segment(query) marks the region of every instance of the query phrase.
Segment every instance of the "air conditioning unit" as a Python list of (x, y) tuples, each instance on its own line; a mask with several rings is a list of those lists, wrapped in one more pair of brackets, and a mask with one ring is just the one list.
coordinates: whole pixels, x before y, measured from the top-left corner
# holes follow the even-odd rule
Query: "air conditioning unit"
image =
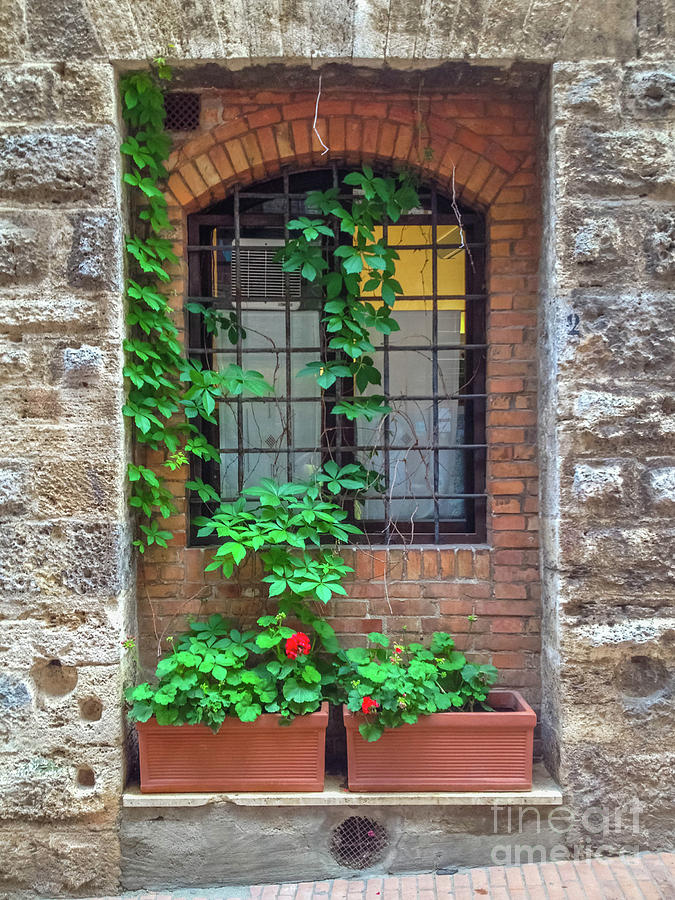
[(291, 309), (299, 309), (302, 286), (300, 272), (285, 273), (282, 269), (282, 263), (275, 258), (279, 250), (285, 243), (283, 239), (241, 238), (238, 246), (232, 241), (232, 283), (236, 284), (237, 268), (241, 295), (241, 305), (243, 309), (256, 309), (285, 308), (287, 298)]

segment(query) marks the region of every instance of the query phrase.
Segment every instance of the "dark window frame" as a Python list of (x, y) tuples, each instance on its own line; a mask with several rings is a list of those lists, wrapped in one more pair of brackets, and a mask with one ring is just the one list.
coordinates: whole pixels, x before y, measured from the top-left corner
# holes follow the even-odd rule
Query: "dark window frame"
[[(465, 382), (455, 395), (440, 395), (438, 391), (438, 311), (437, 268), (438, 197), (442, 197), (446, 210), (450, 201), (431, 183), (420, 188), (430, 196), (433, 237), (430, 247), (433, 264), (433, 331), (431, 343), (421, 349), (432, 353), (433, 436), (430, 448), (433, 455), (433, 489), (430, 497), (434, 502), (434, 520), (416, 520), (412, 532), (388, 527), (388, 522), (358, 521), (366, 533), (354, 544), (387, 545), (411, 545), (484, 543), (486, 536), (486, 474), (487, 452), (485, 423), (486, 415), (486, 337), (487, 297), (485, 285), (486, 226), (484, 217), (473, 210), (453, 204), (452, 210), (459, 213), (468, 249), (465, 292), (466, 343), (460, 348), (464, 354)], [(216, 298), (205, 296), (205, 264), (209, 270), (214, 247), (201, 244), (202, 227), (227, 226), (233, 229), (236, 242), (240, 239), (242, 201), (259, 200), (273, 193), (285, 199), (284, 223), (290, 219), (290, 179), (302, 175), (312, 176), (319, 172), (332, 172), (332, 184), (340, 184), (341, 172), (335, 164), (329, 169), (312, 169), (300, 172), (284, 172), (280, 178), (254, 184), (245, 188), (235, 187), (229, 198), (206, 211), (192, 214), (187, 219), (188, 294), (184, 303), (195, 301), (213, 305)], [(464, 453), (464, 489), (461, 493), (444, 495), (437, 490), (439, 475), (438, 410), (443, 400), (453, 397), (464, 404), (465, 443), (440, 449), (456, 449)], [(206, 334), (201, 316), (185, 309), (185, 328), (187, 352), (214, 366), (216, 350), (212, 337)], [(463, 499), (466, 510), (466, 528), (458, 531), (456, 522), (439, 518), (439, 501), (443, 499)], [(192, 459), (191, 477), (199, 477), (220, 491), (220, 463)], [(210, 540), (198, 537), (193, 521), (207, 509), (194, 492), (188, 504), (190, 546), (210, 544)], [(241, 487), (244, 453), (262, 452), (264, 448), (244, 448), (242, 430), (242, 399), (232, 401), (237, 410), (239, 470), (238, 480)], [(214, 446), (220, 446), (219, 426), (199, 420), (200, 430)], [(356, 450), (341, 437), (338, 447), (332, 448), (340, 465), (350, 460), (347, 454)], [(384, 338), (385, 359), (382, 394), (388, 394), (388, 359), (390, 355), (389, 340)], [(384, 440), (385, 471), (389, 472), (388, 452), (394, 449)], [(236, 362), (242, 364), (242, 340), (236, 345)], [(290, 348), (289, 306), (287, 302), (286, 339)], [(346, 420), (340, 431), (342, 436), (354, 429)], [(213, 211), (230, 204), (232, 214)], [(291, 399), (289, 391), (287, 415), (298, 398)], [(325, 351), (325, 331), (321, 328), (321, 350)], [(270, 190), (269, 185), (282, 184), (282, 192)], [(287, 366), (296, 347), (285, 353)], [(322, 433), (331, 433), (322, 419)], [(236, 310), (241, 311), (240, 296), (237, 295)], [(394, 400), (406, 400), (405, 395), (396, 394)], [(391, 507), (385, 497), (385, 511)], [(291, 452), (286, 453), (290, 468)], [(266, 225), (271, 218), (265, 214)]]

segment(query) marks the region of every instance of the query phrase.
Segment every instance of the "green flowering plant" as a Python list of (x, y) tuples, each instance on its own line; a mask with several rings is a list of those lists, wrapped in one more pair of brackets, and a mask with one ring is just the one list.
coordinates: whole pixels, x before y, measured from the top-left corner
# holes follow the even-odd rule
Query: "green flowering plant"
[(154, 715), (159, 725), (205, 724), (216, 733), (227, 717), (236, 716), (243, 722), (254, 722), (262, 713), (277, 713), (283, 722), (298, 716), (316, 711), (332, 691), (336, 681), (335, 664), (315, 652), (309, 635), (284, 625), (285, 614), (258, 618), (258, 630), (241, 630), (234, 628), (220, 615), (213, 615), (205, 622), (193, 621), (186, 633), (171, 641), (172, 649), (156, 666), (156, 684), (146, 682), (127, 689), (125, 696), (131, 705), (130, 720), (144, 722)]
[(374, 632), (367, 635), (371, 646), (349, 649), (341, 655), (341, 663), (338, 672), (338, 683), (345, 696), (349, 711), (363, 714), (364, 720), (359, 727), (362, 737), (368, 741), (379, 740), (384, 729), (415, 723), (419, 716), (443, 711), (489, 709), (485, 702), (491, 686), (496, 682), (498, 673), (494, 666), (469, 663), (463, 653), (454, 649), (454, 639), (445, 632), (434, 633), (428, 649), (420, 643), (391, 643), (387, 636)]

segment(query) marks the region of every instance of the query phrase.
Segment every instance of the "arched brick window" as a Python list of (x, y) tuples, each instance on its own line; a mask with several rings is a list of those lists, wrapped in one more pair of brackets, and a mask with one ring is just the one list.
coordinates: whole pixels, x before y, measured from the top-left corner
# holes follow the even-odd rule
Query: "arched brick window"
[[(227, 500), (235, 498), (243, 488), (267, 476), (281, 481), (306, 479), (320, 463), (332, 458), (341, 465), (357, 460), (380, 474), (380, 487), (351, 507), (351, 514), (373, 543), (444, 543), (483, 540), (485, 533), (485, 345), (484, 220), (478, 213), (459, 207), (430, 185), (420, 188), (420, 206), (396, 224), (384, 225), (384, 238), (398, 251), (397, 276), (404, 290), (393, 311), (402, 329), (376, 341), (375, 362), (384, 379), (374, 392), (383, 393), (394, 411), (382, 420), (349, 422), (331, 411), (341, 396), (352, 396), (352, 386), (343, 382), (322, 393), (313, 378), (297, 378), (298, 372), (310, 361), (329, 357), (320, 291), (297, 275), (284, 275), (274, 256), (288, 235), (288, 220), (314, 212), (306, 206), (307, 191), (337, 186), (344, 192), (353, 190), (342, 184), (343, 172), (335, 165), (234, 188), (229, 197), (188, 218), (189, 302), (193, 311), (196, 302), (228, 319), (233, 313), (246, 334), (232, 341), (226, 328), (214, 333), (203, 314), (187, 312), (189, 351), (217, 369), (233, 362), (261, 372), (276, 388), (274, 398), (246, 398), (219, 405), (217, 425), (203, 422), (204, 431), (221, 455), (218, 463), (201, 463), (198, 474)], [(332, 239), (323, 239), (328, 258), (337, 244), (350, 239), (337, 231)], [(203, 512), (199, 498), (192, 497), (191, 518)]]

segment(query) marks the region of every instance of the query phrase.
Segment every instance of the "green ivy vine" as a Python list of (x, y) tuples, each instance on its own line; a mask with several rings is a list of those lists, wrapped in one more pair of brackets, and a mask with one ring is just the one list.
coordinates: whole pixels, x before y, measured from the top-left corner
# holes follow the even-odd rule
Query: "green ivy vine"
[[(139, 232), (125, 238), (131, 274), (127, 286), (129, 336), (125, 342), (128, 395), (122, 412), (134, 421), (137, 443), (165, 453), (163, 466), (173, 471), (188, 464), (191, 456), (218, 461), (218, 452), (197, 429), (195, 419), (214, 423), (217, 403), (248, 392), (258, 396), (274, 391), (260, 373), (231, 365), (217, 372), (186, 358), (165, 290), (171, 279), (168, 267), (177, 261), (170, 239), (163, 235), (169, 227), (166, 201), (161, 187), (171, 142), (164, 128), (165, 115), (163, 85), (171, 79), (170, 67), (160, 57), (151, 71), (128, 74), (121, 81), (123, 113), (130, 133), (120, 148), (130, 164), (124, 177), (138, 208)], [(319, 284), (326, 299), (323, 322), (330, 335), (330, 357), (310, 362), (298, 375), (314, 377), (323, 392), (340, 379), (354, 389), (333, 406), (332, 412), (352, 420), (360, 417), (369, 421), (392, 412), (383, 395), (370, 392), (381, 384), (381, 375), (374, 364), (371, 328), (385, 336), (400, 329), (391, 312), (401, 287), (395, 277), (396, 251), (374, 233), (385, 221), (395, 222), (419, 202), (412, 178), (406, 173), (382, 178), (367, 166), (346, 176), (345, 183), (358, 189), (350, 204), (340, 201), (338, 188), (308, 194), (308, 207), (318, 214), (290, 221), (288, 229), (299, 234), (282, 248), (283, 269)], [(351, 570), (335, 548), (362, 531), (349, 518), (348, 507), (369, 489), (381, 487), (378, 474), (355, 462), (341, 467), (331, 459), (322, 465), (309, 483), (277, 483), (268, 479), (246, 490), (236, 503), (222, 503), (216, 489), (197, 478), (186, 483), (208, 506), (211, 513), (196, 520), (200, 536), (215, 536), (220, 540), (208, 570), (220, 569), (229, 578), (251, 551), (261, 557), (270, 596), (276, 599), (281, 614), (290, 613), (313, 627), (328, 650), (338, 648), (333, 629), (310, 609), (310, 601), (329, 602), (334, 596), (347, 594), (342, 581)], [(164, 548), (172, 535), (160, 522), (177, 511), (164, 476), (141, 464), (129, 464), (130, 504), (143, 515), (135, 545), (142, 554), (152, 543)], [(195, 305), (210, 333), (223, 331), (233, 343), (246, 336), (235, 316)], [(343, 233), (350, 239), (336, 247), (332, 271), (321, 248), (321, 239)], [(378, 291), (380, 303), (360, 300), (363, 291)]]
[[(218, 460), (218, 453), (192, 421), (199, 417), (215, 424), (214, 412), (218, 401), (247, 392), (262, 395), (273, 391), (258, 372), (246, 371), (233, 364), (220, 373), (206, 368), (198, 361), (186, 359), (165, 289), (172, 278), (166, 268), (179, 260), (172, 250), (172, 241), (162, 235), (170, 227), (166, 200), (160, 185), (167, 174), (165, 166), (172, 140), (164, 128), (165, 114), (163, 85), (172, 79), (171, 70), (163, 58), (157, 58), (151, 71), (132, 73), (121, 79), (122, 110), (129, 134), (120, 149), (129, 162), (123, 181), (132, 188), (131, 200), (139, 209), (137, 216), (140, 233), (128, 235), (125, 241), (130, 273), (126, 288), (128, 337), (124, 342), (126, 358), (123, 374), (128, 380), (127, 398), (122, 413), (134, 421), (136, 443), (167, 452), (163, 466), (173, 471), (188, 464), (190, 456)], [(142, 554), (152, 543), (164, 548), (173, 535), (158, 522), (178, 512), (171, 493), (165, 486), (166, 478), (143, 465), (128, 464), (128, 478), (131, 484), (129, 504), (143, 515), (134, 545)], [(213, 488), (199, 479), (187, 482), (187, 488), (198, 491), (203, 499), (219, 499)]]

